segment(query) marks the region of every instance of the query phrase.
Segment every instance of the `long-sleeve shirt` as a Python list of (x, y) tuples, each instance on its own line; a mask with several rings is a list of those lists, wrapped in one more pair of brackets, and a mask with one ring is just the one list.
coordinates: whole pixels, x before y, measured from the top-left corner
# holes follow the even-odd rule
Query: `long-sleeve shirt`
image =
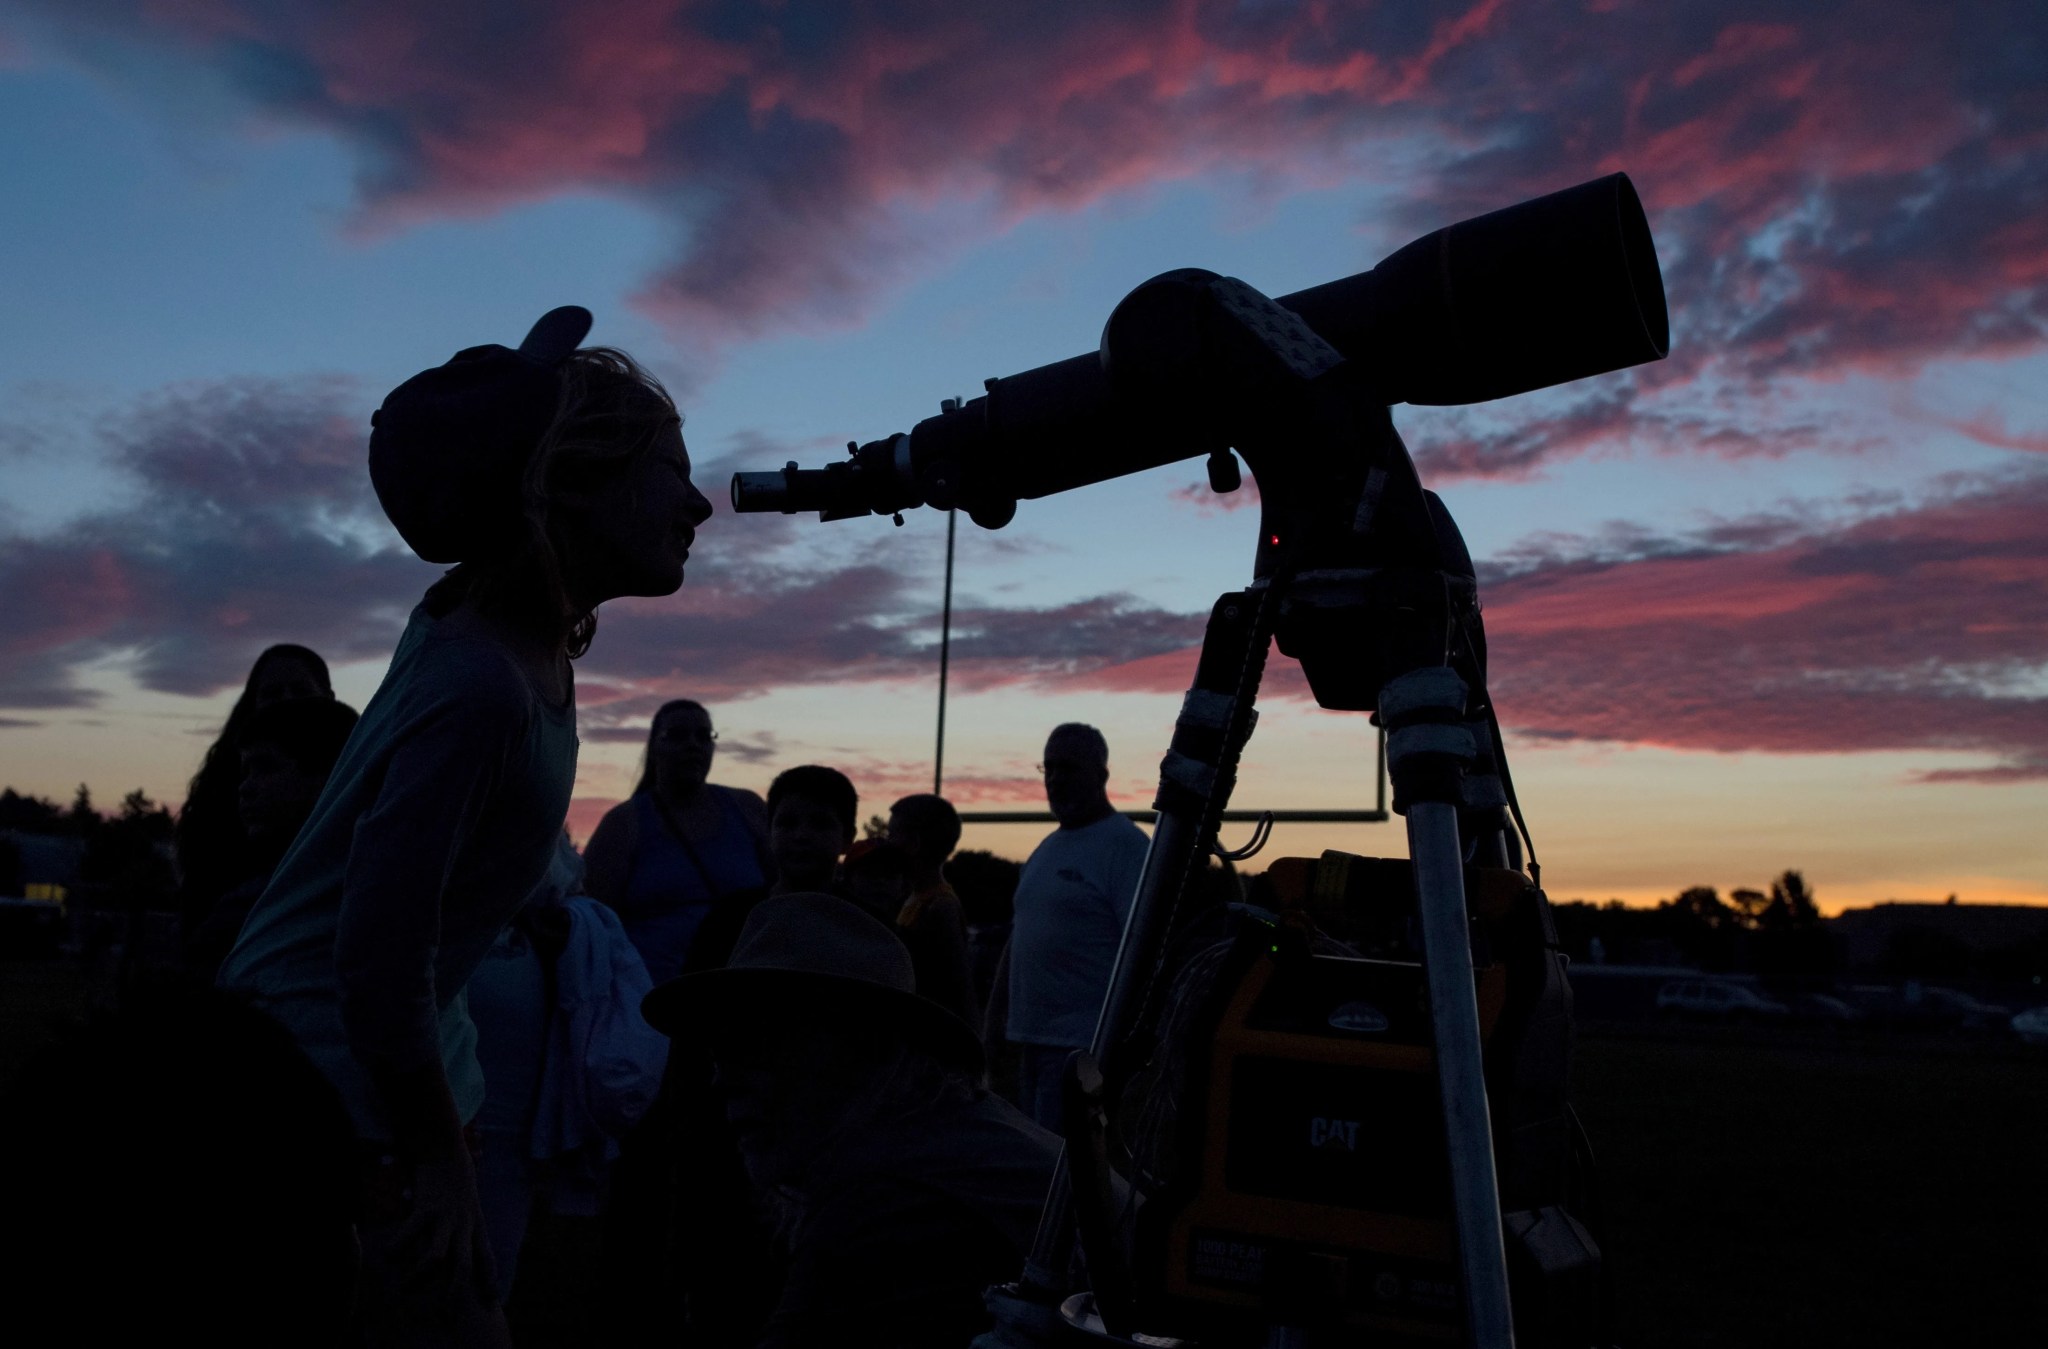
[(221, 971), (220, 986), (244, 994), (285, 1026), (337, 1087), (365, 1139), (390, 1136), (367, 1066), (409, 1071), (439, 1059), (464, 1120), (479, 1110), (485, 1093), (463, 989), (502, 928), (546, 873), (565, 819), (577, 755), (573, 696), (551, 705), (506, 648), (483, 636), (449, 632), (422, 609), (415, 610), (376, 696), (370, 701), (309, 819), (258, 901)]

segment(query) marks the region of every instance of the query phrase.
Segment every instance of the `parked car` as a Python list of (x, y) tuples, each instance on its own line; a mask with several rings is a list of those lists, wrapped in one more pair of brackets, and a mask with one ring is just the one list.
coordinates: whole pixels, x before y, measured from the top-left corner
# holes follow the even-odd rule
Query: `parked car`
[(1923, 991), (1923, 1001), (1944, 1026), (1967, 1031), (2005, 1030), (2012, 1014), (2009, 1008), (1985, 1002), (1960, 991), (1930, 986)]
[(2011, 1030), (2025, 1043), (2036, 1045), (2048, 1045), (2048, 1004), (2025, 1010), (2013, 1016), (2009, 1023)]
[(1729, 1020), (1781, 1018), (1788, 1014), (1785, 1004), (1764, 997), (1751, 988), (1724, 980), (1672, 980), (1661, 987), (1655, 1000), (1659, 1013)]
[(1798, 993), (1787, 999), (1787, 1010), (1794, 1019), (1805, 1022), (1838, 1025), (1845, 1025), (1860, 1020), (1860, 1013), (1844, 1000), (1828, 994), (1812, 993)]
[(1958, 990), (1924, 985), (1912, 980), (1899, 989), (1875, 988), (1858, 990), (1860, 1008), (1871, 1023), (1902, 1031), (2004, 1032), (2011, 1018), (2010, 1009), (1988, 1003)]

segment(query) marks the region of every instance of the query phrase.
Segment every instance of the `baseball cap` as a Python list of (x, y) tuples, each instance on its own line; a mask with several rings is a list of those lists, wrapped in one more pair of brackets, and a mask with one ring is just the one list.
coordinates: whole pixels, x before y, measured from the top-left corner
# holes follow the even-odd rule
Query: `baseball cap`
[(538, 319), (517, 349), (491, 344), (465, 348), (444, 364), (414, 375), (391, 392), (373, 417), (368, 459), (372, 482), (382, 508), (409, 547), (425, 561), (437, 563), (476, 561), (501, 550), (517, 538), (522, 481), (529, 460), (558, 413), (561, 391), (560, 365), (579, 347), (594, 321), (586, 308), (563, 305)]

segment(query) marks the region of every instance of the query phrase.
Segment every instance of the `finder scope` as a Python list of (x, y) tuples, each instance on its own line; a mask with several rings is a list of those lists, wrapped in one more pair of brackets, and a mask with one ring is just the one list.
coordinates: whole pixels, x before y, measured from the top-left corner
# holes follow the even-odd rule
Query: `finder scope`
[[(1484, 402), (1660, 359), (1669, 351), (1668, 316), (1659, 267), (1641, 203), (1627, 175), (1617, 173), (1437, 230), (1401, 248), (1369, 271), (1277, 298), (1345, 358), (1343, 368), (1379, 403), (1450, 405)], [(731, 489), (736, 512), (819, 512), (825, 520), (922, 506), (961, 507), (986, 528), (1007, 524), (1020, 499), (1033, 499), (1225, 448), (1220, 432), (1185, 416), (1152, 391), (1113, 377), (1107, 332), (1098, 350), (985, 383), (985, 395), (918, 423), (911, 431), (858, 445), (848, 459), (821, 469), (737, 473)]]

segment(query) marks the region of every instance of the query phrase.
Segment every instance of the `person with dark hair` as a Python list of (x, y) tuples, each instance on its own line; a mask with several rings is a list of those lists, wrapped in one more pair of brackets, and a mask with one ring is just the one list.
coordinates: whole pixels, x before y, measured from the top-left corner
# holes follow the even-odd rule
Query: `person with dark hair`
[(783, 771), (771, 784), (766, 803), (770, 822), (770, 850), (776, 873), (771, 894), (829, 890), (838, 861), (855, 842), (859, 798), (851, 781), (838, 770), (818, 765), (803, 765)]
[(641, 777), (631, 798), (605, 813), (585, 849), (589, 894), (616, 909), (656, 984), (679, 975), (693, 939), (708, 913), (724, 899), (746, 892), (764, 894), (768, 883), (767, 810), (757, 793), (708, 783), (717, 738), (709, 712), (698, 702), (675, 699), (659, 709), (652, 720)]
[(766, 889), (736, 890), (711, 906), (700, 921), (680, 973), (722, 967), (753, 907), (768, 895), (807, 891), (823, 892), (831, 890), (840, 859), (854, 843), (859, 799), (851, 780), (834, 768), (818, 765), (803, 765), (784, 770), (772, 781), (765, 800), (771, 880)]
[(268, 868), (250, 856), (248, 839), (239, 817), (237, 795), (242, 775), (239, 741), (245, 723), (258, 709), (282, 701), (334, 697), (328, 666), (318, 654), (299, 644), (276, 644), (265, 649), (255, 661), (217, 739), (210, 745), (189, 785), (175, 825), (174, 844), (179, 880), (180, 905), (188, 940), (196, 924), (203, 922), (220, 896)]
[(599, 604), (616, 596), (667, 596), (681, 585), (690, 542), (713, 508), (693, 485), (678, 412), (662, 386), (620, 351), (578, 347), (591, 324), (589, 312), (569, 306), (543, 316), (519, 348), (476, 346), (398, 386), (371, 420), (370, 477), (387, 516), (423, 560), (456, 564), (414, 610), (386, 674), (300, 836), (248, 918), (220, 980), (280, 1022), (338, 1089), (363, 1145), (363, 1337), (377, 1344), (504, 1344), (467, 1130), (485, 1094), (463, 988), (507, 921), (544, 877), (566, 817), (578, 752), (571, 661), (590, 647)]
[(24, 1066), (0, 1096), (0, 1155), (8, 1158), (0, 1257), (6, 1291), (6, 1339), (12, 1347), (185, 1343), (234, 1349), (346, 1345), (358, 1266), (355, 1233), (356, 1156), (351, 1121), (333, 1086), (275, 1022), (209, 987), (166, 984), (109, 1020), (77, 1031)]
[(733, 1129), (757, 1199), (773, 1213), (789, 1266), (760, 1343), (773, 1349), (834, 1343), (871, 1343), (921, 1347), (964, 1345), (990, 1324), (981, 1294), (988, 1286), (1016, 1276), (1031, 1242), (1057, 1157), (1057, 1140), (980, 1087), (980, 1041), (968, 1024), (915, 992), (911, 960), (889, 929), (841, 899), (806, 892), (767, 899), (750, 915), (727, 967), (688, 975), (648, 995), (644, 1013), (656, 1028), (703, 1048), (714, 1064), (713, 1088)]
[(1008, 955), (1007, 1038), (1019, 1048), (1019, 1103), (1046, 1128), (1060, 1128), (1062, 1071), (1073, 1050), (1089, 1046), (1149, 846), (1146, 834), (1115, 810), (1107, 795), (1107, 744), (1094, 726), (1070, 722), (1053, 728), (1044, 747), (1042, 769), (1048, 803), (1059, 824), (1026, 861), (1015, 892), (1013, 929)]
[(892, 806), (888, 822), (888, 838), (911, 854), (914, 863), (913, 895), (951, 893), (944, 875), (944, 867), (961, 839), (961, 822), (958, 812), (948, 800), (935, 794), (921, 793), (902, 798)]
[(911, 950), (918, 971), (920, 991), (954, 1011), (970, 1024), (980, 1025), (982, 1010), (974, 986), (963, 907), (945, 876), (944, 867), (959, 842), (961, 827), (957, 810), (940, 795), (920, 794), (903, 798), (892, 806), (888, 822), (888, 840), (906, 855), (909, 870), (908, 896), (891, 921)]
[(241, 774), (236, 801), (252, 873), (202, 910), (186, 911), (185, 963), (188, 971), (210, 985), (271, 875), (311, 813), (359, 717), (353, 708), (331, 698), (309, 697), (261, 705), (245, 719), (237, 738)]

